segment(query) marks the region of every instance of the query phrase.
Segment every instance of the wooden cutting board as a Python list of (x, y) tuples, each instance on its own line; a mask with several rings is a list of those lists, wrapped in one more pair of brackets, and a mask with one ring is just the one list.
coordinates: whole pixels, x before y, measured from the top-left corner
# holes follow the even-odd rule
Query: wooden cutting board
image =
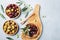
[(36, 25), (38, 29), (38, 34), (36, 34), (37, 36), (33, 38), (34, 37), (30, 38), (22, 33), (22, 40), (38, 40), (42, 33), (42, 24), (39, 16), (40, 8), (40, 7), (37, 3), (34, 9), (33, 13), (31, 17), (29, 17), (28, 21), (27, 19), (28, 24), (31, 23)]

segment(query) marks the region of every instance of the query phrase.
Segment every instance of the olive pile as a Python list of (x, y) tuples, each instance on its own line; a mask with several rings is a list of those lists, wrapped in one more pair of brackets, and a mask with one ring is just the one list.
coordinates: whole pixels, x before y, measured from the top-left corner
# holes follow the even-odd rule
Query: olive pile
[(5, 22), (3, 26), (3, 28), (4, 32), (10, 35), (12, 35), (16, 34), (18, 30), (18, 26), (14, 21), (10, 20), (9, 20)]
[(15, 4), (10, 4), (6, 7), (6, 11), (5, 9), (7, 16), (9, 16), (10, 18), (14, 18), (19, 16), (20, 14), (20, 8)]
[(38, 30), (36, 25), (32, 24), (28, 24), (25, 26), (29, 27), (30, 31), (29, 32), (29, 36), (32, 37), (37, 34), (37, 32)]

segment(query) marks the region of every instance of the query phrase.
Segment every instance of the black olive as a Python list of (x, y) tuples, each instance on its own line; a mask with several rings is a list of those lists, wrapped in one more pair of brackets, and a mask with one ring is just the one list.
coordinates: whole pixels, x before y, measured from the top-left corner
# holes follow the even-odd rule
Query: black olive
[(29, 36), (32, 37), (34, 33), (32, 32), (34, 31), (29, 31)]

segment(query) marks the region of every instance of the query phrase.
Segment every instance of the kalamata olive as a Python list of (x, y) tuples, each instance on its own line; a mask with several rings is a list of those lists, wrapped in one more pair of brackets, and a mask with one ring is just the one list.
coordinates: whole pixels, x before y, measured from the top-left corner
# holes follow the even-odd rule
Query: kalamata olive
[(15, 16), (19, 15), (17, 14), (19, 13), (15, 13)]
[(16, 7), (18, 6), (14, 6), (14, 9), (18, 8)]
[(11, 4), (8, 6), (12, 8), (12, 4)]
[(12, 13), (8, 15), (10, 16), (8, 17), (12, 18), (13, 17)]
[(35, 31), (36, 30), (37, 32), (37, 27), (34, 26), (30, 28), (31, 30)]
[(16, 6), (14, 3), (13, 6)]
[(31, 37), (36, 33), (34, 31), (29, 31), (29, 36)]
[(29, 31), (29, 36), (31, 37), (35, 34), (38, 32), (35, 30), (34, 31), (32, 30)]

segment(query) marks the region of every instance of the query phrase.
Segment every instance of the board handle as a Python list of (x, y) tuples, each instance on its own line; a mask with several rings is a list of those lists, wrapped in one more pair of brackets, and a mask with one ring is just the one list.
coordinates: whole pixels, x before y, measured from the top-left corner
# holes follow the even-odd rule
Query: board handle
[(39, 15), (40, 11), (40, 7), (41, 8), (39, 4), (36, 4), (33, 12), (38, 15)]

